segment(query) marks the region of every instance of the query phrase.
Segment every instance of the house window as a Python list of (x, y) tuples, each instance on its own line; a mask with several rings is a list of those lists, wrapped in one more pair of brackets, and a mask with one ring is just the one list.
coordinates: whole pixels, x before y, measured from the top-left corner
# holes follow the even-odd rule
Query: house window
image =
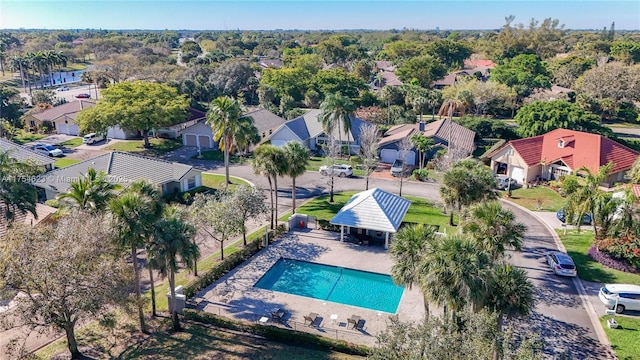
[(194, 177), (188, 178), (187, 187), (188, 190), (192, 189), (196, 187), (196, 180), (195, 175)]
[(564, 140), (562, 139), (561, 138), (558, 142), (558, 147), (560, 148), (564, 148), (565, 144)]
[(31, 127), (35, 127), (35, 121), (34, 120), (30, 120), (30, 122), (29, 122)]

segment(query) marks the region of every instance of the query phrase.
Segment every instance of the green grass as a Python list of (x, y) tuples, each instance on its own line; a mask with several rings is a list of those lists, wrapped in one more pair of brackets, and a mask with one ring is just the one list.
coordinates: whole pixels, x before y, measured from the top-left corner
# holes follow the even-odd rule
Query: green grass
[(588, 230), (581, 230), (578, 234), (577, 230), (569, 230), (565, 236), (560, 229), (558, 232), (567, 252), (573, 259), (576, 265), (578, 271), (578, 275), (581, 279), (592, 282), (603, 283), (620, 283), (640, 285), (640, 275), (620, 271), (608, 268), (592, 259), (587, 254), (590, 247), (592, 246), (594, 237), (593, 232)]
[(179, 140), (173, 139), (149, 138), (151, 148), (145, 149), (143, 140), (134, 140), (120, 141), (106, 147), (107, 150), (137, 153), (141, 155), (152, 156), (161, 156), (182, 146), (182, 142)]
[(550, 188), (542, 186), (527, 189), (523, 188), (517, 189), (512, 191), (512, 195), (509, 200), (526, 208), (532, 211), (557, 211), (565, 205), (566, 200), (561, 196)]
[(640, 341), (637, 340), (640, 338), (640, 319), (623, 316), (616, 316), (615, 319), (618, 323), (619, 327), (615, 329), (610, 329), (607, 325), (606, 321), (611, 317), (608, 316), (602, 316), (600, 320), (606, 334), (619, 360), (630, 360), (637, 359), (640, 353)]
[(68, 147), (76, 147), (83, 144), (83, 139), (81, 138), (76, 137), (68, 140), (61, 143), (59, 144)]
[[(220, 189), (224, 188), (225, 175), (206, 173), (202, 173), (202, 186), (216, 189)], [(242, 185), (251, 186), (248, 182), (236, 177), (230, 176), (230, 180), (232, 184), (229, 184), (229, 190), (234, 190), (238, 186)]]
[[(192, 156), (192, 159), (205, 160), (224, 162), (224, 157), (223, 152), (219, 150), (211, 150), (209, 151), (202, 151), (200, 155), (196, 155)], [(231, 155), (229, 159), (230, 163), (242, 163), (243, 158)]]
[[(448, 232), (453, 231), (449, 225), (449, 216), (441, 213), (440, 209), (436, 208), (428, 201), (421, 198), (409, 196), (403, 196), (412, 202), (403, 220), (405, 222), (419, 223), (440, 226), (440, 230), (444, 229)], [(317, 219), (330, 220), (356, 192), (345, 192), (334, 194), (334, 202), (330, 204), (328, 195), (322, 196), (307, 202), (296, 210), (297, 213), (315, 216)], [(286, 214), (279, 219), (284, 220), (290, 215)]]
[(32, 133), (21, 130), (20, 130), (17, 136), (14, 137), (13, 140), (16, 143), (21, 145), (26, 143), (39, 140), (47, 136), (43, 134)]
[(66, 158), (57, 158), (55, 161), (55, 168), (63, 168), (77, 163), (81, 161), (82, 160), (68, 158), (64, 157)]
[[(319, 168), (324, 165), (329, 165), (328, 159), (323, 157), (311, 157), (306, 167), (306, 171), (319, 171)], [(358, 169), (354, 167), (353, 172), (353, 176), (364, 176), (364, 170)], [(334, 164), (345, 164), (352, 165), (350, 161), (346, 160), (337, 159)]]

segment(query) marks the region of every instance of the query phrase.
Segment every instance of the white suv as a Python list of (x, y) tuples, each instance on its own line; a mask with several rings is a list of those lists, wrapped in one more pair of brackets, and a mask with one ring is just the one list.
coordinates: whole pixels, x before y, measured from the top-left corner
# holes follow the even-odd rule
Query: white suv
[(58, 148), (48, 144), (38, 144), (33, 147), (34, 151), (47, 156), (54, 157), (60, 157), (64, 156), (63, 151)]
[(607, 284), (599, 290), (599, 299), (605, 304), (608, 309), (615, 309), (616, 313), (621, 313), (626, 310), (631, 310), (640, 311), (640, 286), (636, 285), (620, 284)]
[(318, 169), (321, 175), (332, 175), (330, 174), (336, 175), (340, 177), (349, 177), (353, 175), (353, 167), (349, 165), (337, 164), (329, 166), (322, 166)]

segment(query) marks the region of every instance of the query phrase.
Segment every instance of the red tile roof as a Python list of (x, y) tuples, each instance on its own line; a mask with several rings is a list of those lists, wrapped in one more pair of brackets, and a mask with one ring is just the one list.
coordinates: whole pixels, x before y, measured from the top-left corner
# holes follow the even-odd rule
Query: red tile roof
[(492, 60), (480, 59), (467, 59), (463, 61), (466, 68), (485, 67), (493, 68), (497, 66), (496, 65)]
[[(563, 129), (557, 129), (543, 135), (511, 141), (489, 155), (491, 156), (510, 144), (514, 149), (530, 167), (544, 161), (547, 165), (560, 160), (573, 170), (585, 167), (595, 173), (602, 166), (610, 162), (614, 164), (611, 172), (615, 173), (630, 169), (637, 158), (639, 153), (608, 138), (595, 134)], [(559, 146), (559, 140), (564, 140), (564, 147)]]
[(636, 199), (640, 199), (640, 184), (633, 184), (632, 187), (632, 191)]

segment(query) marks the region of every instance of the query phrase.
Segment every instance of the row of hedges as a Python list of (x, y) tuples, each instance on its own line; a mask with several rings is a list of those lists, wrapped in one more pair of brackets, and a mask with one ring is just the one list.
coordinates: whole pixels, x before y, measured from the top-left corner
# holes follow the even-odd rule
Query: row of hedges
[(326, 337), (308, 333), (295, 331), (273, 326), (267, 326), (239, 321), (200, 311), (184, 309), (184, 318), (189, 320), (224, 328), (258, 335), (270, 340), (290, 345), (337, 351), (343, 353), (362, 356), (369, 356), (370, 349), (363, 345), (359, 345), (347, 342), (343, 340), (337, 340)]
[[(184, 287), (184, 292), (187, 298), (191, 298), (197, 293), (222, 277), (230, 271), (260, 251), (264, 242), (264, 236), (261, 237), (248, 243), (243, 249), (230, 255), (217, 265), (212, 268)], [(276, 229), (269, 231), (269, 237), (270, 241), (274, 240), (286, 233), (286, 226), (282, 225), (278, 225)]]

